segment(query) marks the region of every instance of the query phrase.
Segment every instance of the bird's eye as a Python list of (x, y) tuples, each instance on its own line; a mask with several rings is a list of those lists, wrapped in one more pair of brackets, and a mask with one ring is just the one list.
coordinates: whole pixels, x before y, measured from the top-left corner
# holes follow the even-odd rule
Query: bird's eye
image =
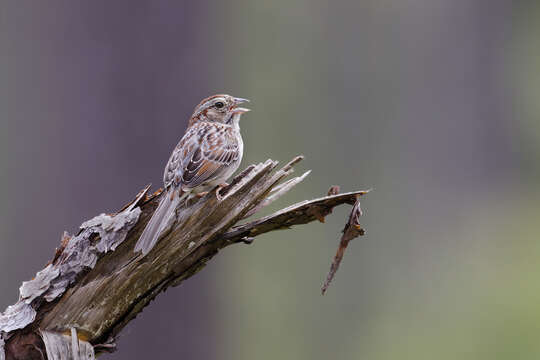
[(219, 109), (219, 108), (223, 108), (224, 107), (224, 103), (222, 102), (217, 102), (216, 104), (215, 102), (215, 107)]

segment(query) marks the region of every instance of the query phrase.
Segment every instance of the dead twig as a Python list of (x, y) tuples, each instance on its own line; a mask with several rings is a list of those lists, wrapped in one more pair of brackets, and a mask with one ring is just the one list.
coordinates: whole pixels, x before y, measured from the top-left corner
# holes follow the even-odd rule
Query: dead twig
[(358, 197), (350, 213), (348, 222), (346, 223), (339, 245), (337, 252), (331, 265), (330, 270), (324, 283), (321, 290), (323, 295), (325, 294), (339, 267), (344, 255), (346, 249), (350, 241), (358, 236), (362, 236), (365, 234), (365, 230), (360, 226), (360, 217), (362, 214), (359, 197)]

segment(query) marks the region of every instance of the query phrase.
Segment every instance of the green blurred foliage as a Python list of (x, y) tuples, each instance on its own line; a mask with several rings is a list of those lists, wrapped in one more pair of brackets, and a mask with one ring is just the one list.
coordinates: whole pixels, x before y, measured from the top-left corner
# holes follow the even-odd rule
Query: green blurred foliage
[[(308, 155), (302, 166), (314, 170), (310, 178), (274, 207), (324, 193), (331, 184), (341, 184), (343, 190), (375, 187), (375, 191), (364, 198), (366, 237), (353, 241), (328, 295), (321, 297), (318, 292), (333, 256), (348, 209), (339, 209), (323, 224), (314, 224), (258, 238), (253, 245), (228, 249), (218, 258), (219, 274), (215, 281), (215, 294), (224, 295), (219, 313), (223, 338), (219, 351), (225, 359), (489, 359), (536, 358), (539, 354), (540, 306), (539, 225), (538, 186), (519, 174), (535, 172), (538, 154), (537, 57), (538, 5), (514, 7), (500, 3), (484, 12), (485, 1), (470, 6), (448, 2), (401, 2), (238, 1), (231, 7), (234, 20), (225, 37), (234, 38), (227, 65), (233, 69), (228, 79), (254, 99), (252, 113), (243, 121), (248, 163), (271, 157), (286, 160), (298, 152)], [(504, 42), (485, 52), (500, 56), (495, 65), (496, 86), (512, 95), (493, 112), (500, 114), (500, 128), (510, 147), (495, 138), (485, 141), (490, 123), (481, 94), (474, 90), (474, 98), (461, 97), (461, 87), (491, 87), (481, 77), (446, 80), (431, 78), (429, 67), (442, 76), (455, 65), (458, 76), (478, 66), (481, 73), (492, 61), (483, 59), (484, 41), (501, 36)], [(512, 11), (512, 24), (502, 26), (501, 34), (480, 31), (474, 21), (509, 16), (505, 11)], [(511, 166), (495, 162), (492, 171), (487, 163), (492, 150), (519, 162)], [(434, 107), (426, 113), (425, 125), (416, 122), (416, 93), (429, 95), (418, 100), (418, 106)], [(448, 66), (435, 60), (441, 45), (457, 53)], [(444, 150), (445, 134), (471, 136), (470, 145), (461, 145), (459, 136)], [(447, 111), (451, 122), (454, 115), (457, 122), (450, 125), (437, 111)], [(428, 86), (438, 86), (451, 95), (440, 94)], [(417, 153), (417, 143), (426, 147), (423, 154)], [(474, 121), (457, 118), (464, 113)], [(480, 101), (469, 109), (467, 101)], [(439, 43), (446, 37), (456, 43)], [(517, 102), (524, 108), (514, 112)]]

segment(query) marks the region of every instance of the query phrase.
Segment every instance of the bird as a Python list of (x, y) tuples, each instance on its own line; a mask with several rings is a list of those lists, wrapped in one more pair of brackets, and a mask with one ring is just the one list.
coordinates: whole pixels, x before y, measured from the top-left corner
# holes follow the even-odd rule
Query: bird
[(214, 187), (219, 186), (216, 191), (219, 199), (219, 188), (228, 185), (224, 182), (237, 170), (241, 162), (243, 154), (243, 141), (241, 136), (239, 122), (242, 115), (251, 110), (238, 106), (250, 100), (223, 94), (217, 94), (204, 99), (196, 106), (190, 119), (184, 135), (174, 149), (165, 168), (163, 177), (164, 191), (158, 206), (137, 242), (134, 249), (135, 253), (141, 250), (144, 256), (156, 245), (162, 232), (176, 213), (176, 209), (182, 201), (196, 196), (201, 197)]

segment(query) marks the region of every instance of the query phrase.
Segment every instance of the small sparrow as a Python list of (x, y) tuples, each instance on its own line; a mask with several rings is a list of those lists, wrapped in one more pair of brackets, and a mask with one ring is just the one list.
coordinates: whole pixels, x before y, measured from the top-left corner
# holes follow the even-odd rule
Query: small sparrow
[(250, 110), (237, 106), (249, 100), (226, 95), (215, 95), (203, 100), (195, 109), (184, 135), (172, 153), (164, 171), (164, 183), (165, 191), (157, 208), (135, 246), (135, 251), (141, 250), (145, 256), (157, 242), (161, 233), (175, 214), (178, 204), (184, 199), (195, 196), (200, 196), (217, 185), (221, 187), (227, 185), (223, 183), (236, 171), (240, 164), (243, 154), (243, 143), (240, 131), (239, 122), (241, 115)]

